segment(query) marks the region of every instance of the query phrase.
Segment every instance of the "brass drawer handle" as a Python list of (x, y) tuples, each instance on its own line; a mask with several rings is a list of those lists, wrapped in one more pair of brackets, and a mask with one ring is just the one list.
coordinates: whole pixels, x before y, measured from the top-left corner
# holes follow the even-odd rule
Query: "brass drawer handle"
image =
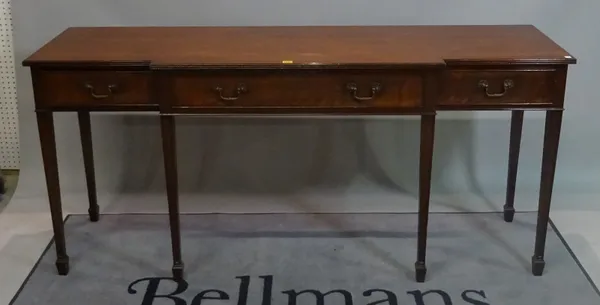
[(224, 101), (232, 101), (237, 100), (240, 96), (242, 94), (248, 92), (248, 90), (245, 84), (239, 84), (235, 90), (235, 95), (233, 96), (223, 96), (223, 88), (219, 86), (215, 87), (214, 90), (219, 93), (219, 98)]
[(374, 83), (372, 84), (371, 89), (371, 96), (358, 96), (357, 94), (358, 90), (358, 86), (354, 83), (348, 83), (346, 86), (350, 93), (352, 93), (354, 99), (358, 101), (366, 101), (374, 99), (374, 98), (378, 92), (379, 93), (382, 89), (382, 87), (380, 83)]
[(503, 85), (503, 92), (497, 93), (491, 93), (488, 91), (489, 87), (489, 84), (487, 80), (480, 80), (478, 86), (479, 88), (483, 88), (487, 97), (501, 97), (505, 95), (509, 89), (513, 88), (514, 86), (514, 82), (509, 79), (505, 79)]
[(89, 88), (90, 94), (91, 96), (96, 99), (105, 99), (111, 96), (117, 88), (117, 85), (113, 84), (107, 86), (109, 94), (97, 94), (94, 86), (89, 83), (86, 83), (85, 86), (88, 90)]

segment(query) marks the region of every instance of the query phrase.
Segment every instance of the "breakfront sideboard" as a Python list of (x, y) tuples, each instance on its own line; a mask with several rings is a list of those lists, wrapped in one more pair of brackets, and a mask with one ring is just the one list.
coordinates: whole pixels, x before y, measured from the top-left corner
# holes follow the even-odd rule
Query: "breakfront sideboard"
[(181, 115), (241, 114), (314, 115), (415, 115), (421, 118), (420, 139), (418, 234), (415, 269), (416, 281), (423, 282), (426, 274), (426, 246), (436, 113), (443, 111), (512, 111), (506, 199), (503, 218), (510, 223), (515, 215), (514, 196), (524, 111), (546, 111), (537, 229), (531, 261), (533, 275), (542, 275), (545, 266), (544, 253), (562, 117), (568, 66), (576, 63), (576, 59), (532, 25), (474, 25), (470, 26), (273, 26), (225, 27), (71, 27), (60, 33), (24, 60), (23, 65), (30, 68), (57, 257), (56, 266), (60, 275), (69, 273), (69, 258), (65, 241), (53, 119), (53, 112), (77, 111), (89, 198), (89, 216), (92, 222), (99, 220), (94, 171), (90, 113), (97, 111), (150, 111), (160, 116), (173, 260), (173, 278), (182, 279), (184, 274), (180, 233), (175, 125), (176, 118)]

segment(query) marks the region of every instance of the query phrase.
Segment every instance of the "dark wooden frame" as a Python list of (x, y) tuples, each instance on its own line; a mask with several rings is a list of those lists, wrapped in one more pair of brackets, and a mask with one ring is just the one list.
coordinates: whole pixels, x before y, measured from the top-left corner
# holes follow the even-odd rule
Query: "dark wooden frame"
[[(524, 111), (545, 111), (546, 115), (542, 169), (538, 214), (534, 253), (532, 257), (532, 273), (538, 276), (543, 273), (545, 244), (561, 126), (568, 64), (576, 63), (570, 55), (563, 58), (521, 58), (480, 60), (474, 59), (456, 59), (428, 64), (407, 63), (369, 64), (276, 65), (272, 64), (253, 65), (243, 64), (213, 65), (199, 65), (165, 64), (154, 66), (148, 62), (107, 62), (99, 61), (59, 62), (27, 59), (23, 64), (31, 67), (38, 126), (57, 253), (56, 265), (59, 274), (66, 275), (69, 270), (69, 258), (66, 251), (53, 119), (53, 112), (74, 111), (78, 113), (79, 124), (89, 201), (89, 215), (91, 221), (98, 221), (99, 216), (94, 169), (90, 112), (99, 111), (159, 111), (160, 119), (173, 257), (173, 278), (182, 279), (184, 272), (180, 232), (175, 120), (178, 115), (223, 114), (260, 114), (365, 115), (419, 115), (421, 119), (417, 258), (415, 264), (415, 277), (418, 282), (425, 281), (426, 265), (427, 231), (434, 145), (435, 123), (436, 113), (442, 111), (472, 111), (487, 110), (512, 112), (510, 135), (506, 201), (504, 207), (504, 220), (511, 223), (515, 215), (514, 200)], [(205, 107), (194, 105), (183, 107), (175, 107), (172, 102), (176, 97), (173, 77), (181, 74), (200, 73), (206, 74), (235, 73), (239, 75), (259, 75), (263, 73), (326, 73), (371, 72), (375, 70), (401, 71), (419, 75), (422, 81), (421, 105), (417, 107), (335, 107), (324, 104), (305, 107), (292, 107), (285, 105), (274, 107)], [(43, 83), (43, 74), (54, 71), (141, 71), (151, 72), (151, 83), (146, 94), (151, 98), (147, 104), (82, 103), (76, 106), (61, 106), (50, 99), (47, 90), (61, 85)], [(540, 97), (542, 102), (514, 99), (509, 103), (502, 103), (492, 99), (489, 103), (477, 102), (485, 97), (479, 89), (460, 83), (456, 92), (467, 95), (462, 103), (443, 103), (444, 92), (452, 81), (447, 74), (451, 71), (514, 73), (519, 76), (535, 71), (543, 72), (544, 77), (529, 82), (519, 89), (523, 96)]]

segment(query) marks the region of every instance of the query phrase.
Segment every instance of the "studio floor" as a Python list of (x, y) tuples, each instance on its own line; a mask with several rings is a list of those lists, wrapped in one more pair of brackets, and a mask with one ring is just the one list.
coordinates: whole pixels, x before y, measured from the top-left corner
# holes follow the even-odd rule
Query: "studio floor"
[[(349, 194), (339, 193), (300, 193), (271, 196), (231, 195), (231, 196), (200, 194), (180, 194), (181, 213), (342, 213), (381, 212), (386, 213), (415, 212), (417, 201), (413, 196), (403, 195), (377, 196), (376, 203), (372, 193)], [(0, 288), (0, 305), (8, 304), (25, 279), (51, 239), (52, 231), (47, 202), (45, 196), (31, 195), (27, 192), (18, 190), (9, 203), (0, 214), (0, 273), (2, 277)], [(594, 282), (600, 283), (600, 231), (600, 211), (593, 205), (600, 197), (596, 194), (569, 195), (558, 193), (554, 195), (553, 202), (557, 207), (551, 214), (552, 220)], [(102, 213), (109, 214), (136, 213), (166, 213), (166, 198), (164, 194), (138, 194), (98, 195)], [(467, 212), (500, 211), (504, 198), (504, 194), (494, 194), (482, 196), (474, 193), (447, 195), (434, 195), (431, 202), (431, 212)], [(63, 206), (65, 213), (85, 214), (87, 207), (87, 194), (63, 194)], [(517, 197), (517, 211), (530, 211), (535, 210), (538, 194), (527, 194), (519, 193)], [(588, 210), (567, 210), (570, 202), (587, 202)], [(530, 250), (533, 251), (533, 239)]]

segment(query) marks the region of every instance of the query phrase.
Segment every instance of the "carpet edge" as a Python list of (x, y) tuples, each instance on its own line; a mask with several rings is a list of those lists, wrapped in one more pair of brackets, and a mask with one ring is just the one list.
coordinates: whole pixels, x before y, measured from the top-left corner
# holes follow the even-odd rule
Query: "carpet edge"
[[(55, 239), (53, 234), (49, 242), (39, 256), (34, 265), (31, 269), (26, 277), (21, 284), (19, 288), (12, 298), (8, 305), (13, 305), (14, 303), (18, 298), (33, 274), (34, 274), (42, 260), (54, 243)], [(71, 214), (67, 214), (65, 218), (63, 220), (63, 224), (64, 226), (69, 218), (70, 218)]]
[(580, 269), (580, 270), (586, 278), (596, 293), (600, 296), (600, 290), (584, 267), (580, 260), (577, 257), (572, 249), (566, 241), (562, 234), (551, 219), (549, 219), (549, 224), (559, 239), (563, 244), (570, 255)]
[[(549, 225), (555, 233), (569, 254), (592, 287), (598, 296), (600, 296), (600, 290), (572, 249), (566, 241), (564, 237), (553, 221), (549, 218)], [(36, 262), (29, 272), (12, 298), (8, 305), (13, 305), (18, 298), (30, 279), (37, 269), (42, 260), (54, 243), (55, 239), (53, 235), (49, 242), (39, 256)], [(432, 212), (429, 214), (497, 214), (500, 212), (492, 211), (485, 212)], [(222, 214), (299, 214), (297, 213), (183, 213), (189, 215)], [(116, 214), (103, 214), (108, 216), (123, 215), (164, 215), (159, 213), (120, 213)], [(81, 213), (75, 213), (73, 214), (67, 214), (63, 221), (64, 226), (72, 216), (87, 216), (87, 214)], [(417, 212), (402, 212), (400, 213), (365, 213), (368, 214), (417, 214)], [(319, 214), (366, 214), (364, 213), (316, 213)], [(530, 212), (521, 212), (524, 213), (532, 213)], [(308, 214), (316, 214), (314, 213), (305, 213)]]

